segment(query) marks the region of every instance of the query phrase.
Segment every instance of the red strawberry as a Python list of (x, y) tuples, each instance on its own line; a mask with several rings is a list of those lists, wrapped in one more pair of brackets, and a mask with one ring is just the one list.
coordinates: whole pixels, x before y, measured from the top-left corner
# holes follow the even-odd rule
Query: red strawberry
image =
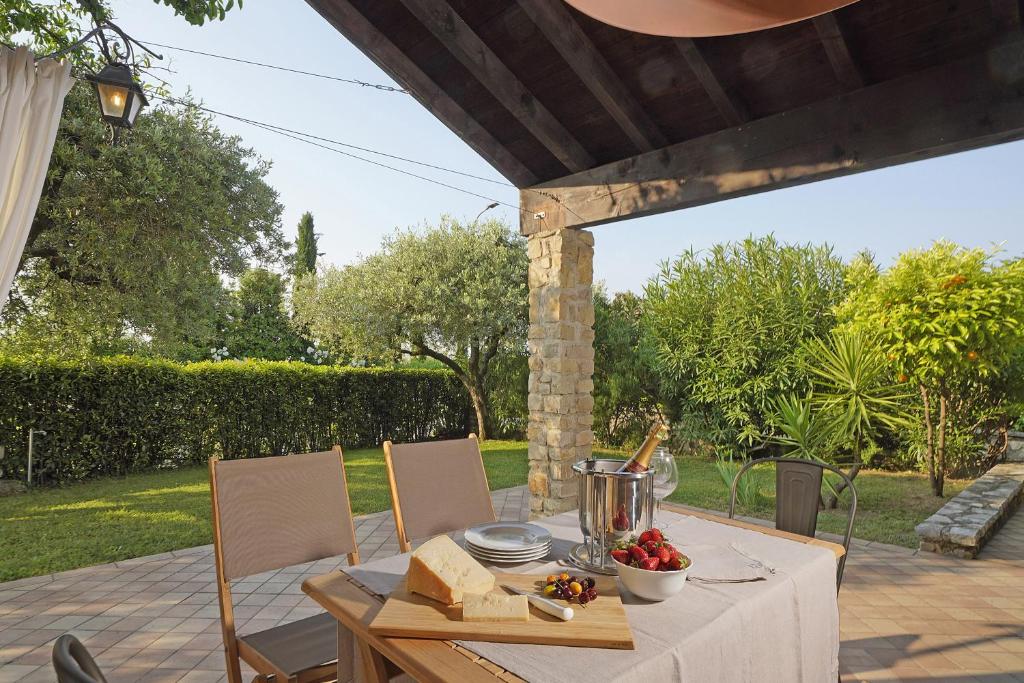
[(659, 545), (664, 548), (665, 548), (671, 553), (677, 552), (673, 545), (667, 542), (663, 542)]
[(650, 555), (655, 556), (659, 559), (659, 562), (663, 565), (667, 564), (671, 558), (672, 554), (668, 548), (663, 546), (656, 548), (655, 552)]
[(651, 539), (657, 542), (661, 542), (665, 540), (663, 535), (661, 531), (657, 528), (653, 528), (648, 532)]
[(672, 554), (671, 558), (666, 565), (667, 570), (674, 571), (682, 570), (688, 563), (680, 553), (677, 552)]
[(659, 548), (659, 544), (652, 540), (650, 540), (643, 544), (644, 549), (648, 552), (649, 555), (653, 555), (657, 550)]
[(610, 552), (613, 559), (619, 563), (628, 564), (629, 560), (629, 551), (622, 549), (617, 549)]
[(638, 541), (638, 545), (646, 545), (648, 541), (652, 540), (651, 537), (650, 531), (645, 531), (640, 534)]
[(641, 562), (649, 558), (648, 553), (644, 549), (639, 546), (630, 546), (629, 552), (632, 559), (637, 562)]
[(656, 571), (660, 565), (658, 558), (654, 557), (651, 557), (644, 560), (640, 561), (640, 568), (645, 570), (652, 571)]

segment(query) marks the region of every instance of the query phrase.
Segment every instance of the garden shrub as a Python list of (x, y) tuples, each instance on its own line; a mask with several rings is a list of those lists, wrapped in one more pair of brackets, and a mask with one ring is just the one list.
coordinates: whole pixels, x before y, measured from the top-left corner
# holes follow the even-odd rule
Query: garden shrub
[(99, 475), (122, 474), (204, 461), (211, 456), (238, 458), (328, 449), (336, 442), (348, 448), (374, 446), (386, 439), (409, 441), (465, 435), (471, 428), (471, 412), (466, 391), (452, 373), (444, 370), (353, 368), (264, 361), (207, 362), (185, 365), (159, 360), (118, 357), (82, 361), (0, 357), (0, 445), (6, 447), (6, 456), (0, 463), (0, 477), (23, 477), (27, 458), (27, 430), (32, 427), (47, 432), (36, 439), (33, 478), (45, 482), (66, 482)]
[(844, 265), (827, 245), (784, 245), (771, 236), (715, 245), (707, 253), (689, 251), (665, 266), (647, 285), (642, 326), (644, 335), (654, 352), (654, 367), (661, 380), (664, 403), (676, 438), (701, 439), (720, 444), (737, 443), (751, 445), (763, 440), (771, 430), (772, 399), (791, 392), (804, 393), (810, 386), (808, 374), (801, 362), (804, 341), (827, 334), (835, 323), (833, 308), (844, 298)]

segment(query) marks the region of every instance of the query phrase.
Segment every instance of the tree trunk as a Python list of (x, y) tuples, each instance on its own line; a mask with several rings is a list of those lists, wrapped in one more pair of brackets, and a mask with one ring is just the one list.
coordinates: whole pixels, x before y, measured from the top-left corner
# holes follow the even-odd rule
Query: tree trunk
[(489, 438), (491, 432), (490, 425), (490, 409), (485, 392), (480, 388), (467, 384), (467, 388), (473, 405), (477, 423), (477, 437), (481, 442)]
[(941, 392), (939, 398), (939, 409), (938, 440), (936, 458), (936, 476), (932, 486), (934, 495), (942, 498), (944, 487), (944, 477), (946, 466), (946, 440), (947, 418), (947, 399), (944, 392)]
[(934, 439), (934, 431), (930, 411), (930, 398), (927, 390), (923, 385), (919, 385), (924, 407), (923, 417), (926, 433), (926, 462), (928, 467), (929, 481), (934, 495), (941, 496), (942, 486), (938, 482), (936, 475)]
[(469, 372), (453, 359), (428, 347), (421, 342), (413, 342), (413, 351), (399, 350), (403, 353), (430, 357), (439, 361), (449, 368), (463, 384), (470, 396), (476, 417), (477, 427), (477, 436), (480, 441), (485, 441), (491, 433), (490, 412), (488, 399), (485, 388), (487, 363), (496, 351), (484, 358), (484, 366), (481, 371), (479, 364), (479, 353), (475, 345), (470, 348), (470, 363), (471, 367)]
[[(838, 505), (838, 496), (828, 493), (825, 497), (823, 506), (827, 509), (836, 509)], [(851, 481), (855, 480), (863, 464), (856, 461), (846, 473)], [(837, 494), (841, 494), (847, 487), (847, 482), (843, 479), (834, 487)]]

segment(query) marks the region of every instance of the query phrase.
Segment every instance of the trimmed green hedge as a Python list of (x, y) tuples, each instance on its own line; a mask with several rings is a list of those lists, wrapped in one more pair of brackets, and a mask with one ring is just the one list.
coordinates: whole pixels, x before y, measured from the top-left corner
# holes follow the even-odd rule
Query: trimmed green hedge
[(450, 371), (320, 367), (299, 363), (258, 361), (180, 364), (164, 361), (119, 357), (84, 361), (0, 358), (0, 444), (7, 452), (0, 464), (0, 478), (24, 478), (29, 427), (48, 432), (36, 438), (32, 479), (41, 482), (66, 482), (99, 475), (123, 474), (204, 461), (212, 455), (235, 458), (329, 449), (334, 442), (350, 448), (374, 446), (386, 439), (408, 441), (466, 435), (472, 423), (467, 393)]

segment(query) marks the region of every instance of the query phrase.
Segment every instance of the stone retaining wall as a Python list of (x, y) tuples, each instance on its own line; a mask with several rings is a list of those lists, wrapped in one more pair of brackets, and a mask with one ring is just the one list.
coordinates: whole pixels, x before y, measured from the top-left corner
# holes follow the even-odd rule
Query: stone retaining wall
[(934, 514), (915, 528), (920, 541), (920, 549), (954, 555), (966, 558), (975, 558), (983, 546), (994, 534), (1006, 519), (1013, 515), (1024, 495), (1024, 462), (1005, 462), (994, 467), (947, 503)]

